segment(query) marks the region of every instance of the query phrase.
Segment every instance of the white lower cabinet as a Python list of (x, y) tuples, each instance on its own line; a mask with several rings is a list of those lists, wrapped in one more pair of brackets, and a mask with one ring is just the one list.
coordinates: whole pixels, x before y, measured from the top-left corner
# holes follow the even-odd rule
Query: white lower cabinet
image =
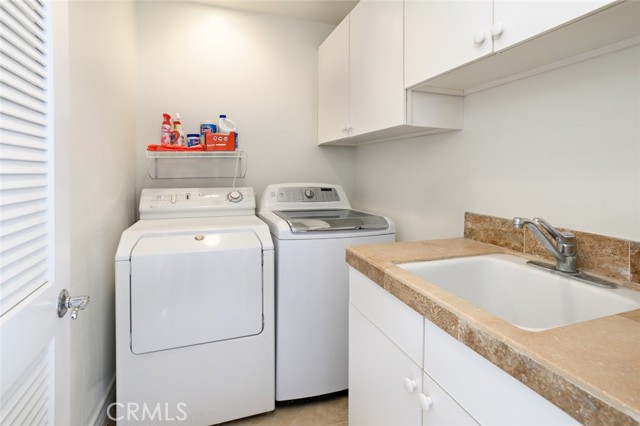
[(349, 426), (478, 426), (477, 422), (423, 371), (423, 336), (424, 320), (422, 316), (354, 269), (350, 268), (349, 343)]
[(349, 426), (390, 426), (394, 425), (411, 426), (419, 426), (421, 421), (421, 411), (418, 401), (418, 396), (422, 390), (422, 369), (418, 366), (352, 305), (349, 305), (349, 333), (356, 338), (349, 340)]
[(355, 269), (350, 267), (349, 343), (349, 426), (529, 426), (551, 425), (556, 426), (575, 426), (579, 423), (535, 392), (439, 328)]
[(423, 373), (423, 389), (419, 397), (419, 402), (423, 411), (422, 426), (477, 426), (480, 424), (439, 386), (427, 373)]
[(558, 426), (578, 426), (578, 422), (534, 391), (429, 321), (425, 320), (424, 355), (424, 368), (435, 381), (470, 414), (480, 424), (486, 426), (539, 426), (543, 425)]

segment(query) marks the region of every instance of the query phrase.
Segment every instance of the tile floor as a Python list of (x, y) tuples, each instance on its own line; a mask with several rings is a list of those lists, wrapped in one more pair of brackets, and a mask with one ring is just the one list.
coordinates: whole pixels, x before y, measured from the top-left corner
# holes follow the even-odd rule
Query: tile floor
[(276, 407), (275, 411), (222, 424), (225, 426), (348, 426), (348, 396), (338, 398), (322, 401), (298, 405), (280, 407)]
[[(275, 411), (229, 422), (223, 424), (220, 426), (348, 426), (348, 397), (344, 396), (328, 400), (298, 405), (280, 407), (276, 407)], [(116, 421), (109, 421), (107, 426), (116, 426)]]

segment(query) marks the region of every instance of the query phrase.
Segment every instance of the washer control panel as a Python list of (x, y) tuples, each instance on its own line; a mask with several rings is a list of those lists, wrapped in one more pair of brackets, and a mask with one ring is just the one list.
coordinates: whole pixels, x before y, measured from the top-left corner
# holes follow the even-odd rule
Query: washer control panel
[(285, 203), (290, 202), (340, 202), (340, 197), (336, 188), (332, 187), (280, 187), (277, 192), (277, 202), (283, 202)]
[(253, 189), (249, 187), (241, 188), (177, 188), (155, 189), (142, 189), (139, 210), (141, 219), (155, 219), (228, 216), (255, 215), (255, 200)]

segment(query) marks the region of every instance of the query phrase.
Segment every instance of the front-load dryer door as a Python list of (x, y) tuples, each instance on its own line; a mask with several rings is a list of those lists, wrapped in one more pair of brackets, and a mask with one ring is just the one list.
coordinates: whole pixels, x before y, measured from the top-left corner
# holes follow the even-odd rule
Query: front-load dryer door
[(133, 249), (131, 257), (130, 295), (131, 299), (131, 348), (133, 353), (139, 354), (261, 334), (263, 323), (262, 251), (261, 242), (253, 232), (209, 233), (202, 234), (188, 233), (176, 235), (150, 236), (141, 239)]

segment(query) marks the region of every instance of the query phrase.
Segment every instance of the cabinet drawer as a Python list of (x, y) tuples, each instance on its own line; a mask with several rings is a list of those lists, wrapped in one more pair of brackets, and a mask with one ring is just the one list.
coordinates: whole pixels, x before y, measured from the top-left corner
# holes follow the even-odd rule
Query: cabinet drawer
[(430, 322), (425, 319), (425, 351), (424, 370), (483, 426), (498, 426), (507, 425), (530, 426), (550, 425), (559, 426), (578, 425), (579, 423), (538, 394)]
[(350, 303), (375, 325), (383, 333), (410, 357), (417, 365), (422, 366), (423, 352), (423, 333), (424, 321), (422, 316), (355, 269), (350, 267), (349, 272)]

